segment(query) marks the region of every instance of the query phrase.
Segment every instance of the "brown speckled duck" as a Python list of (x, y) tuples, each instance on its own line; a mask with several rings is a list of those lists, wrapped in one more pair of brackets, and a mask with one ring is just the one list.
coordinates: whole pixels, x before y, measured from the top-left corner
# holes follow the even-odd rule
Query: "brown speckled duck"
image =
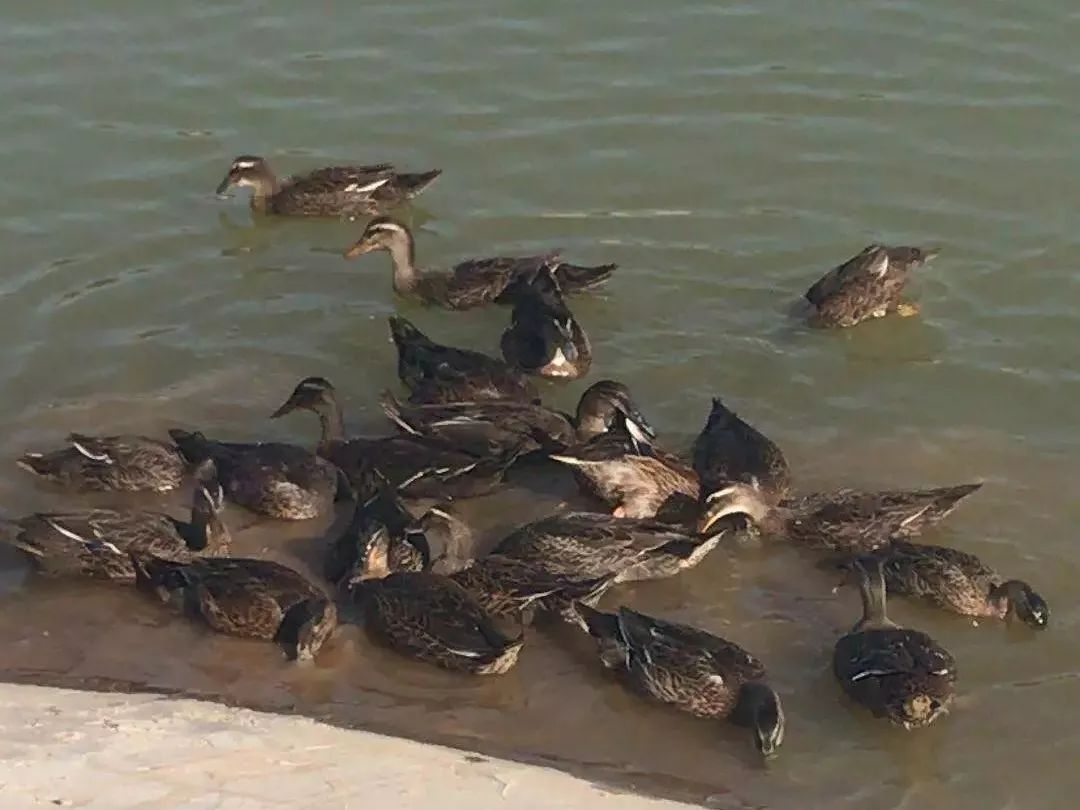
[(533, 280), (523, 289), (514, 305), (510, 325), (503, 333), (500, 344), (503, 357), (507, 363), (528, 373), (549, 379), (566, 380), (578, 379), (586, 374), (591, 365), (591, 347), (587, 334), (566, 305), (554, 273), (550, 268), (544, 267), (539, 270)]
[(881, 563), (888, 594), (912, 597), (964, 616), (1005, 619), (1013, 615), (1033, 629), (1046, 629), (1050, 613), (1046, 601), (1025, 582), (1014, 579), (1007, 580), (975, 555), (952, 548), (894, 541), (871, 555)]
[(745, 515), (763, 535), (781, 536), (810, 549), (864, 553), (880, 548), (896, 538), (912, 537), (937, 524), (950, 514), (961, 500), (981, 488), (980, 483), (932, 489), (869, 492), (847, 489), (796, 497), (772, 506), (757, 488), (744, 484), (735, 484), (709, 495), (698, 527), (705, 532), (728, 514)]
[(384, 412), (401, 430), (409, 434), (430, 436), (476, 456), (501, 455), (517, 447), (524, 452), (556, 452), (604, 433), (624, 419), (633, 421), (637, 430), (645, 436), (654, 436), (652, 429), (634, 402), (627, 387), (612, 380), (602, 380), (589, 387), (580, 398), (575, 415), (565, 414), (537, 404), (513, 401), (486, 401), (420, 405), (402, 404), (386, 391), (380, 399)]
[(870, 318), (880, 318), (891, 312), (906, 316), (916, 315), (919, 309), (915, 304), (902, 300), (902, 293), (909, 279), (910, 271), (927, 263), (937, 255), (938, 251), (915, 247), (890, 247), (874, 244), (865, 248), (856, 256), (828, 272), (804, 294), (814, 309), (811, 324), (824, 327), (850, 327)]
[(605, 613), (586, 606), (578, 606), (582, 626), (596, 639), (602, 663), (620, 674), (626, 683), (641, 694), (699, 717), (723, 719), (752, 728), (756, 750), (766, 759), (775, 756), (784, 739), (785, 717), (779, 696), (766, 681), (766, 670), (761, 662), (734, 643), (694, 627), (657, 619), (624, 607), (613, 613)]
[(165, 600), (173, 590), (182, 593), (185, 612), (190, 616), (200, 618), (212, 629), (222, 634), (278, 642), (290, 659), (309, 660), (314, 658), (337, 625), (337, 611), (333, 602), (317, 587), (296, 571), (272, 560), (233, 558), (201, 558), (182, 563), (152, 557), (136, 560), (139, 583), (141, 587), (155, 589)]
[(846, 693), (873, 713), (907, 729), (928, 726), (947, 711), (954, 695), (957, 670), (953, 656), (925, 633), (900, 627), (887, 618), (885, 610), (886, 591), (879, 560), (865, 559), (855, 562), (863, 605), (863, 617), (850, 632), (836, 642), (833, 661), (834, 673)]
[(572, 265), (562, 261), (557, 253), (536, 256), (480, 258), (466, 260), (443, 272), (422, 270), (415, 265), (415, 248), (413, 235), (404, 224), (389, 217), (377, 217), (370, 222), (359, 240), (345, 252), (345, 258), (351, 259), (370, 252), (387, 251), (391, 257), (393, 268), (393, 288), (397, 294), (453, 310), (465, 310), (497, 303), (513, 303), (541, 269), (553, 271), (563, 291), (568, 293), (599, 286), (617, 269), (615, 265), (589, 266)]
[(754, 484), (771, 504), (787, 496), (790, 488), (790, 470), (781, 449), (763, 434), (726, 407), (719, 398), (714, 398), (706, 425), (695, 441), (693, 449), (693, 464), (705, 493), (712, 493), (731, 484)]
[(438, 344), (431, 340), (404, 317), (395, 316), (390, 318), (391, 334), (398, 351), (398, 376), (411, 392), (410, 402), (418, 404), (500, 400), (508, 399), (533, 403), (538, 402), (537, 390), (522, 372), (482, 353)]
[(396, 172), (391, 164), (325, 167), (306, 174), (279, 180), (263, 157), (243, 155), (234, 159), (226, 175), (215, 192), (222, 196), (231, 186), (252, 188), (251, 207), (256, 213), (292, 216), (343, 216), (351, 218), (378, 213), (398, 207), (421, 193), (441, 174), (441, 169), (412, 174)]
[(178, 488), (182, 483), (188, 466), (177, 448), (171, 444), (142, 436), (124, 435), (97, 437), (73, 433), (68, 438), (68, 447), (46, 453), (26, 453), (16, 462), (21, 468), (53, 483), (79, 491), (142, 491), (165, 492)]

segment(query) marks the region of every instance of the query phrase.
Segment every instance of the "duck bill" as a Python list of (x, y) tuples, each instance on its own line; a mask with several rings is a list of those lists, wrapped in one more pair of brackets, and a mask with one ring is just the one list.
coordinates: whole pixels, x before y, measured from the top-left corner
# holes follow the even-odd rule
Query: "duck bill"
[(214, 193), (219, 196), (223, 195), (228, 191), (232, 184), (231, 176), (228, 173), (219, 184)]
[(300, 405), (295, 400), (295, 398), (291, 398), (271, 414), (270, 418), (273, 419), (279, 418), (296, 410)]
[(725, 511), (717, 510), (715, 511), (706, 511), (699, 520), (697, 528), (698, 533), (704, 535), (723, 517), (728, 513)]
[(373, 250), (373, 245), (365, 240), (360, 240), (346, 250), (343, 254), (344, 258), (349, 259), (353, 259), (365, 254)]

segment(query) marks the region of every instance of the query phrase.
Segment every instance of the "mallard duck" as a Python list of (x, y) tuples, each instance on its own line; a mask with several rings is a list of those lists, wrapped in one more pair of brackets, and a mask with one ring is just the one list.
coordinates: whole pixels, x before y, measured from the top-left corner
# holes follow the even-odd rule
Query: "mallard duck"
[(755, 484), (771, 504), (787, 497), (790, 487), (790, 473), (786, 459), (777, 445), (725, 406), (719, 398), (713, 398), (711, 411), (704, 428), (695, 441), (693, 449), (693, 464), (705, 493), (711, 493), (735, 483)]
[(880, 318), (892, 311), (906, 317), (918, 313), (918, 306), (900, 299), (911, 270), (927, 263), (937, 255), (938, 251), (915, 247), (890, 247), (874, 244), (865, 248), (857, 255), (827, 273), (806, 292), (805, 297), (815, 309), (811, 324), (825, 327), (850, 327), (870, 318)]
[(419, 405), (402, 404), (387, 391), (379, 399), (385, 414), (406, 433), (429, 436), (478, 456), (501, 455), (517, 447), (526, 453), (537, 451), (548, 453), (564, 450), (578, 441), (586, 441), (605, 432), (624, 419), (630, 421), (639, 434), (651, 439), (655, 433), (632, 399), (625, 385), (605, 379), (589, 387), (579, 400), (575, 417), (535, 404), (512, 401), (488, 401)]
[(653, 518), (666, 506), (681, 498), (695, 503), (701, 494), (697, 473), (678, 457), (650, 444), (647, 437), (638, 432), (636, 425), (626, 419), (622, 429), (613, 429), (577, 447), (551, 455), (552, 459), (573, 467), (581, 490), (611, 506), (615, 517), (640, 518)]
[(165, 492), (178, 488), (183, 481), (188, 466), (175, 446), (154, 439), (132, 435), (96, 437), (73, 433), (68, 436), (69, 446), (49, 453), (25, 453), (17, 462), (18, 466), (51, 482), (82, 491), (146, 491)]
[(604, 513), (570, 512), (550, 516), (517, 528), (494, 548), (493, 553), (532, 563), (550, 572), (572, 574), (581, 579), (592, 579), (614, 574), (618, 582), (668, 577), (694, 566), (720, 542), (723, 532), (698, 536), (673, 526), (655, 521), (613, 517)]
[(953, 698), (957, 669), (952, 655), (924, 632), (901, 628), (886, 617), (886, 593), (880, 562), (872, 559), (855, 562), (863, 605), (863, 617), (848, 634), (838, 640), (834, 649), (833, 670), (845, 693), (874, 713), (908, 729), (927, 726), (947, 710)]
[(578, 610), (581, 624), (597, 640), (601, 661), (606, 667), (616, 670), (631, 687), (646, 696), (699, 717), (723, 719), (752, 728), (756, 748), (766, 759), (776, 755), (784, 737), (785, 717), (779, 696), (766, 682), (766, 670), (761, 662), (734, 643), (694, 627), (660, 620), (621, 606), (616, 613), (605, 613), (583, 605)]
[(337, 626), (337, 611), (333, 602), (316, 586), (295, 570), (270, 560), (235, 558), (200, 558), (184, 563), (150, 557), (135, 559), (139, 586), (156, 590), (165, 600), (172, 591), (182, 592), (185, 611), (190, 617), (201, 617), (210, 628), (220, 633), (247, 638), (275, 641), (281, 645), (289, 659), (312, 660)]
[(758, 489), (747, 484), (734, 484), (708, 496), (699, 524), (700, 531), (706, 531), (722, 518), (732, 514), (745, 515), (762, 534), (783, 536), (806, 547), (825, 550), (865, 553), (883, 546), (895, 538), (915, 536), (937, 524), (953, 511), (960, 500), (981, 488), (981, 482), (949, 487), (920, 490), (896, 490), (869, 492), (847, 489), (792, 498), (774, 506), (770, 505)]
[(50, 577), (76, 576), (130, 583), (136, 580), (136, 572), (131, 557), (151, 555), (183, 563), (194, 559), (197, 554), (218, 555), (226, 553), (230, 543), (229, 531), (219, 516), (223, 503), (223, 493), (218, 485), (195, 487), (189, 521), (178, 520), (165, 513), (103, 509), (34, 514), (10, 523), (15, 532), (11, 544), (22, 551), (38, 573)]
[(299, 520), (315, 518), (331, 512), (336, 499), (353, 497), (353, 493), (343, 473), (332, 463), (300, 447), (283, 443), (230, 443), (208, 439), (201, 433), (175, 429), (168, 432), (186, 459), (195, 464), (210, 458), (215, 464), (219, 478), (227, 497), (239, 505), (259, 514), (278, 519)]
[(398, 351), (398, 376), (411, 392), (410, 402), (418, 404), (512, 399), (527, 402), (538, 402), (536, 389), (523, 373), (500, 361), (478, 352), (450, 347), (434, 343), (405, 318), (396, 316), (390, 318), (391, 333)]
[(383, 527), (373, 536), (364, 568), (364, 578), (353, 584), (353, 596), (362, 604), (367, 624), (388, 646), (404, 654), (448, 669), (481, 675), (503, 674), (515, 666), (524, 642), (523, 636), (509, 637), (495, 624), (493, 619), (461, 585), (446, 576), (428, 572), (410, 572), (390, 573), (388, 556), (389, 536)]
[(534, 279), (524, 287), (514, 305), (510, 325), (503, 333), (500, 344), (503, 357), (507, 363), (528, 373), (546, 378), (565, 380), (578, 379), (586, 374), (591, 365), (591, 347), (588, 337), (565, 303), (553, 270), (545, 267), (538, 271)]
[(222, 196), (231, 186), (252, 188), (251, 209), (257, 213), (293, 216), (342, 216), (353, 217), (378, 213), (395, 208), (422, 193), (442, 173), (440, 169), (419, 173), (397, 173), (389, 163), (363, 166), (338, 166), (322, 168), (306, 174), (279, 180), (263, 157), (243, 155), (234, 159), (226, 175), (215, 192)]
[[(1005, 619), (1013, 614), (1031, 628), (1046, 629), (1050, 612), (1046, 601), (1026, 583), (1015, 579), (1007, 580), (974, 555), (952, 548), (895, 541), (872, 553), (881, 564), (888, 593), (919, 598), (941, 608), (966, 616)], [(847, 568), (853, 561), (847, 560), (842, 564)]]
[(352, 485), (362, 497), (369, 497), (383, 482), (410, 497), (469, 497), (488, 493), (502, 483), (507, 470), (520, 452), (514, 448), (497, 457), (482, 459), (451, 449), (437, 440), (413, 436), (393, 436), (374, 439), (345, 439), (342, 413), (334, 387), (326, 378), (310, 377), (301, 381), (284, 404), (271, 415), (274, 419), (299, 409), (312, 411), (320, 417), (321, 436), (316, 449), (318, 455), (329, 460), (345, 473)]
[(512, 303), (541, 268), (549, 268), (554, 272), (563, 290), (568, 293), (597, 286), (608, 279), (617, 265), (577, 266), (562, 262), (557, 253), (536, 256), (486, 258), (465, 260), (446, 272), (425, 271), (415, 265), (414, 237), (405, 225), (389, 217), (377, 217), (369, 222), (360, 239), (344, 253), (345, 258), (351, 259), (370, 252), (383, 250), (389, 252), (393, 266), (393, 289), (400, 295), (453, 310), (465, 310), (496, 303)]
[(358, 504), (348, 526), (328, 544), (324, 569), (328, 579), (342, 587), (359, 578), (374, 534), (381, 529), (388, 533), (388, 564), (390, 573), (429, 570), (434, 560), (433, 548), (441, 555), (459, 556), (469, 541), (471, 532), (467, 525), (444, 508), (435, 506), (417, 518), (410, 513), (392, 488), (383, 487), (372, 498)]

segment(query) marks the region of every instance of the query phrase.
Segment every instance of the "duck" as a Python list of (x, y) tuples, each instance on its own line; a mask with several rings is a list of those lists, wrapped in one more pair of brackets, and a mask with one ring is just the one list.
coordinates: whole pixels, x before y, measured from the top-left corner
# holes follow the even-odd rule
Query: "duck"
[(255, 213), (289, 216), (340, 217), (377, 214), (400, 206), (422, 193), (442, 174), (439, 169), (416, 173), (398, 173), (390, 163), (356, 166), (333, 166), (279, 180), (264, 158), (253, 155), (242, 155), (235, 158), (216, 191), (220, 197), (232, 187), (248, 187), (252, 189), (251, 208)]
[(200, 432), (173, 429), (168, 432), (186, 460), (198, 464), (209, 458), (214, 462), (226, 496), (235, 503), (261, 515), (281, 520), (308, 520), (331, 513), (337, 500), (352, 499), (354, 494), (345, 475), (332, 463), (300, 447), (284, 443), (243, 443), (223, 442), (207, 438)]
[(863, 607), (863, 616), (851, 631), (836, 642), (833, 659), (833, 671), (845, 693), (874, 714), (908, 730), (927, 726), (946, 713), (954, 697), (957, 668), (953, 656), (926, 633), (917, 630), (902, 628), (887, 618), (885, 582), (880, 561), (870, 558), (855, 561)]
[(582, 579), (593, 579), (613, 574), (617, 583), (673, 576), (696, 565), (719, 544), (724, 532), (697, 535), (678, 527), (652, 520), (613, 517), (605, 513), (567, 512), (549, 516), (518, 527), (495, 546), (492, 553), (528, 562), (551, 572), (572, 574)]
[(436, 439), (399, 435), (370, 439), (360, 438), (346, 439), (341, 408), (333, 385), (323, 377), (308, 377), (298, 383), (286, 402), (271, 415), (276, 419), (297, 410), (307, 410), (319, 415), (321, 434), (315, 453), (337, 465), (362, 497), (370, 497), (383, 481), (409, 497), (464, 498), (489, 493), (499, 486), (520, 452), (518, 448), (510, 448), (500, 456), (483, 459), (452, 449)]
[(779, 695), (768, 683), (766, 670), (762, 662), (735, 643), (692, 626), (667, 621), (638, 612), (624, 606), (610, 614), (581, 604), (578, 609), (581, 626), (596, 640), (602, 664), (607, 668), (616, 671), (632, 689), (645, 696), (698, 717), (723, 720), (751, 729), (756, 749), (763, 758), (769, 759), (777, 755), (785, 734), (785, 715)]
[(915, 490), (891, 490), (875, 492), (845, 489), (796, 497), (772, 506), (757, 487), (745, 484), (733, 484), (708, 496), (698, 524), (699, 531), (707, 531), (723, 518), (731, 514), (743, 515), (764, 535), (782, 536), (808, 549), (833, 552), (867, 553), (882, 547), (897, 538), (913, 537), (938, 524), (954, 510), (960, 501), (980, 489), (981, 482), (955, 486)]
[(476, 675), (504, 675), (516, 664), (524, 643), (524, 635), (508, 636), (496, 623), (494, 618), (459, 584), (447, 576), (432, 572), (391, 572), (389, 565), (389, 535), (384, 526), (375, 531), (369, 547), (362, 578), (352, 584), (352, 596), (361, 606), (367, 627), (390, 648), (410, 657), (451, 670)]
[(200, 555), (213, 556), (227, 554), (231, 541), (230, 534), (220, 515), (224, 505), (220, 485), (197, 485), (194, 490), (189, 521), (181, 520), (161, 512), (97, 509), (33, 514), (14, 521), (6, 522), (13, 535), (7, 541), (23, 553), (39, 575), (51, 578), (78, 577), (129, 584), (136, 582), (136, 569), (131, 557), (151, 555), (176, 562), (188, 562)]
[(479, 352), (441, 345), (431, 340), (404, 317), (394, 315), (389, 319), (392, 337), (398, 352), (398, 376), (410, 391), (409, 401), (414, 404), (423, 404), (474, 401), (509, 400), (538, 403), (537, 391), (525, 374), (501, 361)]
[(918, 306), (901, 298), (912, 270), (921, 267), (938, 255), (939, 250), (908, 246), (890, 247), (873, 243), (844, 263), (831, 270), (809, 288), (804, 296), (814, 310), (810, 320), (811, 325), (821, 327), (851, 327), (869, 319), (883, 317), (891, 312), (907, 317), (918, 313)]
[(644, 435), (632, 421), (623, 419), (621, 429), (616, 427), (573, 448), (551, 455), (551, 459), (573, 467), (581, 491), (612, 507), (612, 515), (621, 518), (651, 519), (670, 509), (682, 509), (685, 502), (696, 503), (700, 496), (700, 483), (697, 473), (677, 456), (653, 445), (650, 436)]
[(790, 489), (790, 470), (784, 454), (775, 443), (724, 405), (720, 397), (714, 397), (706, 424), (693, 444), (693, 465), (705, 494), (709, 494), (732, 484), (754, 484), (770, 503), (776, 503), (788, 496)]
[(323, 591), (295, 570), (272, 560), (226, 557), (208, 557), (179, 562), (150, 556), (143, 558), (132, 557), (136, 564), (137, 583), (141, 588), (156, 592), (165, 602), (173, 592), (181, 595), (185, 613), (194, 618), (200, 618), (214, 631), (232, 636), (277, 642), (289, 660), (312, 661), (337, 626), (337, 608)]
[(502, 335), (500, 345), (504, 360), (511, 366), (540, 377), (564, 381), (581, 378), (589, 371), (592, 358), (590, 341), (584, 330), (566, 305), (554, 273), (548, 266), (540, 269), (533, 280), (525, 286), (514, 305), (510, 324)]
[(183, 457), (175, 446), (163, 441), (138, 435), (91, 436), (72, 432), (67, 438), (67, 446), (47, 453), (26, 452), (16, 462), (20, 468), (54, 484), (84, 492), (124, 491), (129, 492), (168, 492), (179, 488), (184, 481), (188, 466)]
[(580, 397), (574, 416), (538, 404), (515, 401), (483, 401), (414, 405), (400, 403), (390, 392), (384, 392), (379, 400), (383, 411), (394, 424), (407, 434), (428, 436), (477, 456), (501, 455), (514, 448), (520, 448), (523, 453), (538, 452), (548, 454), (566, 449), (579, 442), (584, 442), (604, 433), (624, 420), (631, 422), (638, 433), (651, 439), (655, 432), (634, 401), (627, 386), (615, 381), (601, 380), (591, 385)]
[[(1041, 630), (1048, 626), (1050, 611), (1047, 603), (1028, 583), (1017, 579), (1005, 579), (976, 555), (953, 548), (895, 540), (870, 555), (880, 562), (888, 594), (917, 598), (938, 607), (964, 616), (1005, 620), (1012, 615), (1031, 628)], [(850, 559), (842, 567), (849, 567)]]
[(414, 517), (407, 509), (402, 499), (392, 487), (382, 486), (374, 496), (357, 504), (349, 524), (327, 544), (324, 569), (327, 579), (340, 587), (346, 587), (361, 574), (369, 545), (375, 532), (381, 529), (388, 533), (388, 564), (390, 572), (429, 570), (436, 561), (433, 549), (439, 549), (439, 555), (460, 558), (471, 539), (471, 531), (468, 525), (454, 515), (444, 505), (432, 506), (419, 517)]
[(604, 283), (618, 267), (613, 264), (594, 266), (573, 265), (562, 261), (558, 253), (519, 257), (474, 258), (462, 261), (446, 272), (424, 270), (415, 266), (415, 243), (413, 235), (405, 224), (390, 217), (382, 216), (371, 219), (358, 241), (345, 251), (344, 257), (349, 260), (374, 251), (387, 251), (390, 255), (393, 268), (393, 289), (400, 296), (452, 310), (467, 310), (494, 304), (513, 303), (539, 271), (547, 270), (554, 273), (562, 289), (568, 293), (591, 289)]

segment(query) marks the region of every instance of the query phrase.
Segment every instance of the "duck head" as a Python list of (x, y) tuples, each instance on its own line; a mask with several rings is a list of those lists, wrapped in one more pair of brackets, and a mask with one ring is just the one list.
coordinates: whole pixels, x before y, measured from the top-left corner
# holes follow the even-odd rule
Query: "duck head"
[(735, 483), (727, 486), (707, 496), (698, 525), (698, 533), (705, 534), (720, 520), (729, 515), (743, 515), (755, 524), (759, 524), (769, 516), (770, 509), (759, 488), (753, 484)]
[(226, 175), (216, 189), (216, 194), (220, 195), (225, 194), (231, 187), (251, 187), (259, 194), (272, 193), (276, 182), (275, 177), (266, 161), (261, 157), (250, 155), (241, 155), (234, 159)]
[(307, 377), (299, 383), (285, 403), (272, 414), (270, 418), (278, 418), (297, 410), (307, 410), (317, 413), (321, 413), (336, 406), (336, 398), (335, 389), (329, 381), (321, 377)]
[(191, 550), (200, 551), (208, 548), (216, 550), (226, 549), (231, 541), (231, 535), (221, 516), (225, 506), (224, 490), (218, 479), (216, 465), (212, 459), (205, 459), (196, 465), (192, 473), (195, 483), (192, 497), (191, 520), (186, 530), (181, 529), (184, 538)]
[(589, 387), (583, 394), (578, 404), (576, 418), (579, 439), (586, 440), (621, 424), (636, 441), (649, 445), (657, 434), (633, 400), (627, 386), (612, 380), (602, 380)]
[(390, 217), (380, 216), (374, 218), (369, 222), (359, 240), (346, 250), (343, 255), (347, 259), (352, 259), (370, 252), (383, 250), (388, 251), (395, 255), (411, 256), (413, 248), (413, 238), (407, 227)]
[(739, 691), (738, 702), (730, 718), (737, 724), (748, 727), (753, 731), (755, 747), (764, 759), (770, 759), (776, 756), (784, 740), (786, 717), (779, 696), (774, 689), (763, 682), (751, 682), (743, 685)]
[(991, 589), (989, 600), (1005, 615), (1013, 612), (1022, 622), (1035, 629), (1045, 629), (1048, 624), (1050, 612), (1046, 601), (1025, 582), (1018, 580), (1009, 580)]

